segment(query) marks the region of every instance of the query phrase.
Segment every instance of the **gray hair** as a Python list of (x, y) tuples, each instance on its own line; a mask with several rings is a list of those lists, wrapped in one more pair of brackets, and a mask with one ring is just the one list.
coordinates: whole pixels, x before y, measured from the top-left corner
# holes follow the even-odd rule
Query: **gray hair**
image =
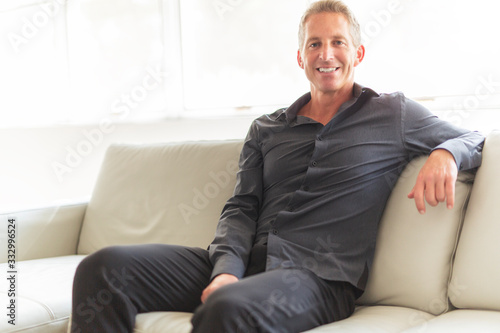
[(299, 29), (298, 37), (299, 43), (299, 48), (303, 48), (302, 47), (304, 43), (305, 33), (305, 25), (307, 20), (311, 15), (318, 14), (326, 12), (331, 13), (336, 13), (343, 14), (347, 20), (349, 24), (350, 28), (350, 34), (355, 48), (358, 48), (361, 44), (361, 31), (360, 26), (356, 18), (347, 5), (345, 5), (342, 1), (336, 0), (322, 0), (312, 3), (310, 6), (305, 12), (302, 17), (300, 22)]

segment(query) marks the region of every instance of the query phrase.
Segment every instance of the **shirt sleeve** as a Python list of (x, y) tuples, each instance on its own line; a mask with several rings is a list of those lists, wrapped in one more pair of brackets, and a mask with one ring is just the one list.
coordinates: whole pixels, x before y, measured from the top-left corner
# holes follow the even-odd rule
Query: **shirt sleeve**
[(245, 272), (256, 231), (257, 222), (262, 201), (262, 177), (263, 161), (258, 138), (258, 128), (255, 121), (250, 127), (241, 152), (234, 195), (227, 202), (222, 212), (216, 231), (214, 240), (209, 247), (210, 260), (214, 266), (211, 278), (224, 273), (232, 274), (239, 278), (243, 277)]
[(410, 155), (410, 159), (418, 155), (428, 154), (437, 149), (444, 149), (450, 152), (454, 157), (456, 163), (459, 170), (467, 170), (480, 167), (482, 158), (481, 154), (485, 138), (482, 134), (464, 129), (458, 127), (450, 123), (440, 119), (423, 106), (412, 100), (403, 97), (402, 106), (402, 116), (403, 142)]

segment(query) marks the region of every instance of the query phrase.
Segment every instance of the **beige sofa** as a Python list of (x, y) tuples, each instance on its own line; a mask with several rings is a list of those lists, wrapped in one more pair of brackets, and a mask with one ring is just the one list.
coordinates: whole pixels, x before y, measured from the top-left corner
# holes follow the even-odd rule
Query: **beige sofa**
[[(161, 242), (206, 247), (211, 241), (223, 203), (232, 193), (241, 141), (223, 141), (135, 146), (115, 145), (108, 149), (90, 202), (78, 204), (19, 212), (1, 216), (1, 244), (6, 244), (8, 218), (17, 222), (15, 325), (9, 324), (10, 281), (5, 278), (8, 270), (6, 245), (2, 245), (1, 255), (0, 303), (3, 311), (0, 322), (0, 332), (66, 332), (70, 310), (72, 277), (75, 269), (84, 256), (108, 245)], [(488, 134), (484, 150), (483, 164), (475, 177), (466, 173), (460, 174), (456, 190), (456, 206), (449, 212), (443, 205), (429, 209), (425, 216), (419, 215), (412, 201), (406, 198), (424, 158), (412, 161), (401, 175), (388, 203), (380, 227), (375, 261), (366, 292), (361, 299), (354, 315), (346, 320), (317, 328), (309, 332), (483, 332), (500, 332), (500, 204), (498, 166), (500, 162), (500, 131)], [(184, 333), (190, 330), (190, 313), (158, 313), (138, 314), (136, 332), (153, 333), (161, 332)], [(96, 295), (97, 303), (106, 304), (105, 292)]]

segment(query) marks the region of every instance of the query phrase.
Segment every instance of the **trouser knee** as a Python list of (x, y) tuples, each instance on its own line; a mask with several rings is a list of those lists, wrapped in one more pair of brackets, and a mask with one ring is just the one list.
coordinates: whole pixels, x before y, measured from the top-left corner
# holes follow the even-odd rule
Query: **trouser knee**
[(111, 247), (96, 252), (84, 258), (76, 270), (73, 288), (71, 332), (99, 332), (103, 331), (112, 332), (132, 332), (136, 311), (128, 299), (129, 289), (133, 289), (136, 277), (129, 271), (127, 264), (129, 255), (127, 249), (123, 247)]
[(193, 333), (205, 332), (236, 333), (247, 333), (260, 332), (261, 320), (263, 315), (261, 307), (246, 299), (242, 299), (236, 294), (224, 288), (216, 290), (207, 300), (206, 303), (198, 308), (194, 314), (192, 321), (194, 329)]
[(116, 284), (120, 282), (123, 288), (123, 284), (127, 284), (127, 276), (126, 272), (127, 266), (127, 250), (123, 247), (114, 246), (114, 247), (104, 248), (84, 258), (77, 268), (75, 274), (75, 286), (81, 285), (88, 286), (94, 286), (98, 288), (102, 288), (104, 283), (113, 287), (113, 283)]

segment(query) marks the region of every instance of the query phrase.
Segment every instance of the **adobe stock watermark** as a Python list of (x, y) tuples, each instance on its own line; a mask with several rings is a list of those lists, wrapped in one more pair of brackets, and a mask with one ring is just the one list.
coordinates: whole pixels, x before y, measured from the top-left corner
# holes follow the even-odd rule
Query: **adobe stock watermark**
[(466, 97), (463, 101), (454, 104), (453, 109), (447, 111), (442, 114), (443, 119), (457, 126), (462, 126), (465, 120), (469, 118), (472, 111), (480, 109), (482, 103), (500, 92), (500, 81), (497, 81), (491, 73), (488, 77), (480, 76), (478, 78), (478, 83), (474, 90), (474, 94)]
[(53, 0), (50, 2), (38, 4), (40, 9), (29, 18), (25, 17), (21, 18), (22, 25), (19, 32), (16, 33), (12, 32), (8, 33), (7, 37), (16, 54), (20, 52), (20, 48), (38, 35), (60, 12), (62, 6), (64, 6), (67, 0)]
[(395, 159), (396, 167), (392, 170), (384, 174), (384, 179), (388, 187), (392, 190), (398, 181), (412, 176), (416, 176), (420, 168), (417, 163), (416, 159), (423, 156), (423, 155), (411, 152), (408, 156), (402, 156)]
[[(422, 310), (426, 312), (439, 313), (446, 311), (449, 307), (448, 300), (452, 303), (466, 291), (468, 287), (459, 283), (458, 279), (455, 277), (449, 282), (448, 289), (444, 290), (447, 297), (443, 298), (435, 298), (430, 301), (427, 308)], [(429, 319), (422, 313), (412, 313), (409, 318), (409, 324), (413, 327), (417, 327), (416, 332), (427, 332), (428, 323)]]
[[(86, 323), (90, 323), (95, 319), (96, 315), (104, 310), (106, 306), (109, 306), (113, 300), (116, 294), (120, 293), (123, 288), (127, 287), (131, 281), (135, 280), (134, 276), (128, 273), (125, 267), (119, 271), (115, 269), (112, 270), (106, 275), (110, 277), (109, 280), (110, 288), (107, 288), (97, 291), (95, 295), (88, 296), (85, 300), (78, 304), (74, 310), (74, 315), (82, 317)], [(82, 333), (82, 330), (75, 324), (71, 323), (71, 333)]]
[(212, 2), (212, 7), (213, 5), (214, 9), (221, 20), (225, 20), (225, 17), (226, 13), (234, 11), (236, 7), (240, 5), (245, 1), (243, 0), (216, 0)]
[(208, 207), (211, 200), (219, 196), (220, 192), (228, 186), (235, 177), (239, 169), (237, 160), (228, 160), (225, 166), (225, 169), (217, 172), (211, 171), (207, 174), (212, 181), (208, 182), (200, 188), (196, 187), (192, 190), (194, 195), (190, 203), (181, 203), (178, 205), (178, 209), (184, 220), (187, 224), (191, 223), (191, 219), (193, 215), (199, 215), (201, 211)]
[[(73, 146), (65, 146), (66, 154), (64, 159), (59, 161), (57, 160), (51, 163), (52, 170), (60, 183), (64, 181), (65, 175), (69, 174), (83, 163), (85, 157), (89, 156), (98, 147), (103, 143), (105, 136), (110, 134), (114, 131), (116, 127), (110, 118), (106, 117), (99, 121), (98, 125), (94, 128), (89, 130), (82, 130), (83, 139)], [(137, 108), (141, 103), (145, 101), (150, 93), (162, 85), (167, 75), (159, 66), (155, 68), (151, 66), (146, 68), (146, 73), (141, 83), (133, 87), (129, 93), (123, 94), (112, 103), (112, 114), (119, 115), (120, 120), (126, 119), (130, 115), (131, 111)]]
[(332, 241), (331, 234), (324, 237), (320, 237), (316, 238), (317, 245), (312, 256), (306, 257), (297, 268), (282, 269), (281, 282), (283, 283), (278, 287), (270, 292), (268, 297), (262, 300), (252, 302), (252, 310), (246, 314), (238, 317), (236, 320), (238, 333), (249, 332), (254, 332), (256, 327), (260, 327), (262, 323), (266, 321), (266, 318), (273, 318), (275, 312), (281, 312), (286, 311), (291, 315), (304, 313), (304, 302), (295, 296), (300, 288), (303, 288), (306, 281), (311, 281), (311, 277), (315, 275), (314, 271), (318, 269), (320, 265), (324, 265), (328, 257), (334, 256), (341, 244)]
[(370, 12), (371, 20), (363, 24), (361, 30), (361, 36), (363, 45), (368, 46), (372, 41), (372, 40), (379, 36), (383, 31), (386, 28), (392, 23), (394, 17), (401, 14), (405, 11), (405, 6), (414, 1), (415, 0), (389, 0), (384, 8), (377, 10), (373, 10)]
[[(317, 271), (320, 266), (325, 264), (330, 258), (334, 258), (336, 254), (342, 252), (342, 246), (339, 242), (334, 242), (331, 235), (327, 233), (326, 237), (316, 237), (316, 246), (313, 252), (313, 255), (305, 257), (300, 264), (300, 267), (312, 272)], [(310, 276), (299, 270), (288, 270), (283, 275), (282, 280), (292, 292), (300, 289), (302, 281), (310, 278)]]
[(364, 46), (368, 45), (371, 41), (382, 33), (383, 29), (387, 28), (392, 22), (394, 15), (398, 15), (402, 13), (404, 9), (402, 5), (400, 0), (390, 0), (387, 4), (386, 8), (378, 10), (373, 10), (370, 12), (371, 20), (364, 24), (361, 30), (361, 36)]
[(289, 310), (299, 313), (300, 308), (291, 303), (284, 291), (280, 289), (275, 289), (270, 292), (268, 297), (260, 302), (252, 301), (252, 310), (245, 315), (241, 315), (236, 318), (237, 328), (235, 333), (244, 333), (255, 332), (255, 329), (261, 327), (266, 318), (272, 318), (275, 313), (281, 311), (281, 308), (285, 307)]

